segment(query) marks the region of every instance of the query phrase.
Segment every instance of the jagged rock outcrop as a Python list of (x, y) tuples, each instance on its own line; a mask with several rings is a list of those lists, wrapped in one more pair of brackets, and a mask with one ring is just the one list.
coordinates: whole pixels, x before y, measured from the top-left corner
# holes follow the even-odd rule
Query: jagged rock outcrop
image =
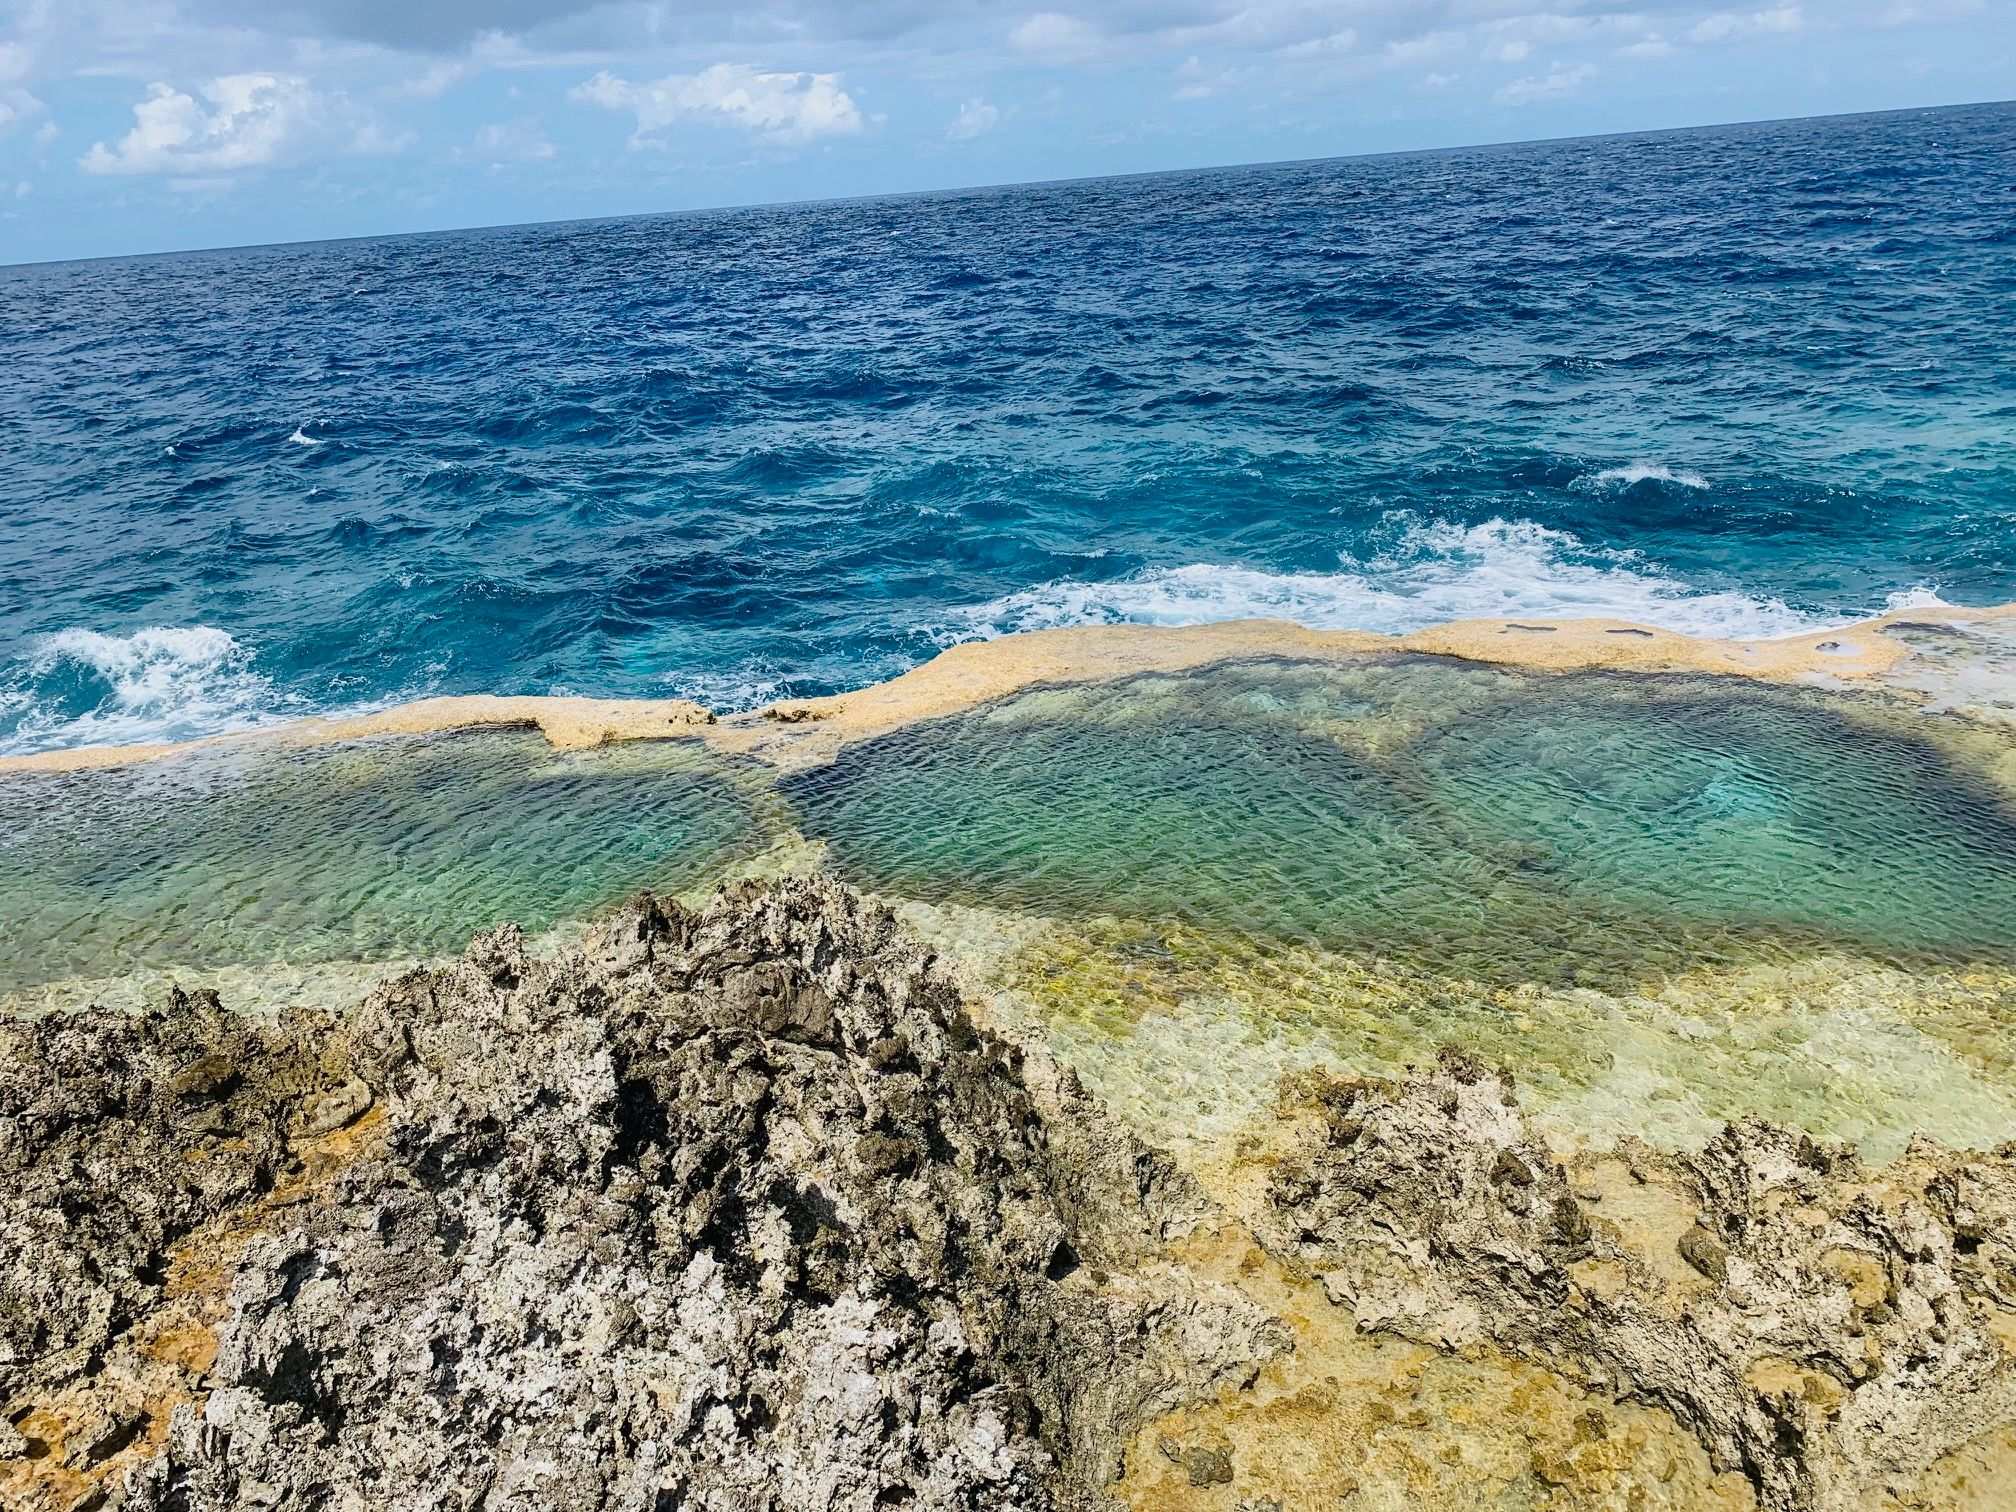
[(643, 901), (574, 953), (537, 961), (509, 927), (479, 939), (457, 966), (388, 982), (352, 1014), (253, 1024), (186, 997), (148, 1020), (51, 1020), (0, 1027), (0, 1380), (12, 1441), (0, 1442), (0, 1500), (10, 1507), (838, 1509), (1095, 1507), (1135, 1425), (1183, 1401), (1243, 1378), (1286, 1341), (1277, 1323), (1233, 1288), (1199, 1283), (1160, 1256), (1210, 1208), (1172, 1164), (1113, 1127), (1066, 1073), (974, 1028), (951, 990), (887, 915), (828, 883), (802, 882), (724, 895), (699, 914)]
[(1612, 1397), (1659, 1403), (1699, 1438), (1718, 1467), (1743, 1471), (1764, 1507), (1788, 1511), (1862, 1506), (1885, 1485), (1904, 1485), (1936, 1458), (2016, 1418), (2016, 1150), (1955, 1154), (1921, 1143), (1881, 1171), (1866, 1171), (1851, 1151), (1753, 1121), (1729, 1126), (1699, 1154), (1672, 1157), (1640, 1147), (1565, 1169), (1520, 1114), (1509, 1078), (1449, 1051), (1436, 1069), (1399, 1084), (1309, 1077), (1299, 1089), (1300, 1117), (1274, 1167), (1259, 1230), (1264, 1242), (1317, 1271), (1334, 1304), (1351, 1310), (1359, 1326), (1453, 1348), (1485, 1342), (1597, 1384)]
[[(1172, 1161), (1124, 1133), (1057, 1063), (975, 1028), (948, 982), (887, 913), (816, 879), (727, 892), (699, 913), (641, 899), (574, 950), (539, 960), (508, 927), (478, 939), (458, 965), (390, 980), (352, 1011), (247, 1021), (207, 995), (179, 995), (158, 1015), (0, 1022), (0, 1505), (12, 1512), (208, 1512), (221, 1508), (996, 1509), (1139, 1507), (1475, 1506), (1479, 1477), (1536, 1507), (1759, 1505), (1782, 1512), (1935, 1506), (1913, 1478), (1945, 1454), (1948, 1485), (1997, 1474), (2016, 1415), (2016, 1153), (1958, 1154), (1921, 1144), (1879, 1171), (1791, 1132), (1745, 1122), (1688, 1157), (1631, 1145), (1560, 1162), (1521, 1115), (1509, 1081), (1457, 1052), (1404, 1083), (1300, 1077), (1211, 1201)], [(1448, 1393), (1498, 1404), (1487, 1432)]]

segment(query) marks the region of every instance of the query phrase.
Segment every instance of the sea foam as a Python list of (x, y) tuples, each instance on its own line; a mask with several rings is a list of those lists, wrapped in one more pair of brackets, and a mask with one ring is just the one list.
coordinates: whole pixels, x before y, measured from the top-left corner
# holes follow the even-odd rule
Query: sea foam
[[(1234, 565), (1202, 563), (1151, 569), (1122, 580), (1107, 582), (1058, 581), (1006, 595), (960, 612), (947, 639), (1102, 623), (1182, 625), (1251, 618), (1288, 619), (1309, 627), (1404, 633), (1452, 620), (1472, 618), (1616, 618), (1714, 638), (1763, 638), (1831, 627), (1863, 617), (1856, 613), (1820, 614), (1796, 610), (1777, 597), (1690, 585), (1634, 551), (1590, 547), (1573, 535), (1529, 521), (1494, 519), (1473, 526), (1423, 521), (1403, 514), (1388, 517), (1395, 529), (1391, 546), (1362, 560), (1345, 555), (1334, 573), (1278, 573)], [(1935, 606), (1942, 601), (1928, 588), (1891, 596), (1890, 608)]]
[(1624, 465), (1609, 467), (1577, 480), (1578, 484), (1592, 488), (1620, 487), (1627, 488), (1650, 482), (1700, 490), (1710, 488), (1709, 480), (1698, 472), (1675, 468), (1663, 463), (1640, 460)]
[(304, 701), (282, 693), (253, 666), (253, 654), (229, 633), (211, 625), (147, 627), (121, 637), (75, 626), (38, 639), (27, 656), (7, 670), (0, 710), (0, 755), (78, 745), (178, 740), (254, 725), (307, 712)]

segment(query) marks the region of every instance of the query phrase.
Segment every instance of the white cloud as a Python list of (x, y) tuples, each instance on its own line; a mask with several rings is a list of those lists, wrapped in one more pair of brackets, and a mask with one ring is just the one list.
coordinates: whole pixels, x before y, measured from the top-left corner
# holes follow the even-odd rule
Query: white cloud
[(1930, 23), (1934, 24), (1966, 19), (1982, 14), (1986, 8), (1985, 0), (1899, 0), (1880, 15), (1876, 24), (1886, 27), (1894, 27)]
[(150, 87), (147, 98), (134, 107), (135, 125), (115, 148), (96, 142), (79, 163), (86, 171), (101, 174), (166, 172), (185, 169), (228, 169), (259, 166), (272, 161), (306, 113), (308, 88), (305, 79), (250, 74), (219, 77), (202, 91), (212, 107), (208, 110), (194, 97), (158, 82)]
[(52, 143), (60, 134), (60, 129), (53, 120), (44, 122), (36, 131), (33, 136), (33, 140), (37, 146), (45, 147)]
[(1703, 18), (1689, 32), (1690, 40), (1699, 43), (1716, 43), (1755, 35), (1784, 34), (1799, 31), (1803, 25), (1803, 12), (1797, 3), (1751, 12), (1717, 12)]
[(1001, 112), (997, 107), (983, 99), (975, 98), (963, 102), (947, 130), (947, 137), (953, 140), (971, 140), (993, 129), (1000, 122)]
[(407, 139), (388, 135), (371, 120), (360, 116), (343, 97), (323, 95), (298, 76), (253, 73), (218, 76), (192, 95), (157, 82), (134, 108), (134, 127), (113, 146), (97, 141), (79, 161), (80, 167), (93, 174), (173, 174), (189, 179), (269, 166), (320, 142), (351, 153), (379, 153), (398, 150)]
[(476, 132), (468, 156), (495, 164), (510, 162), (524, 163), (549, 161), (557, 157), (557, 149), (545, 136), (540, 123), (534, 118), (486, 125)]
[(12, 82), (27, 78), (31, 61), (31, 55), (27, 47), (17, 42), (0, 42), (0, 82)]
[(397, 86), (395, 93), (404, 98), (427, 100), (436, 99), (472, 72), (472, 66), (467, 60), (437, 60), (418, 75)]
[(1360, 36), (1355, 28), (1346, 27), (1330, 33), (1291, 44), (1281, 49), (1285, 56), (1293, 58), (1316, 58), (1350, 53), (1356, 49)]
[(12, 87), (0, 87), (0, 134), (41, 113), (44, 108), (42, 101), (24, 89)]
[(838, 74), (763, 72), (743, 64), (716, 64), (695, 75), (672, 75), (653, 82), (633, 83), (603, 72), (573, 90), (569, 96), (577, 102), (633, 112), (637, 122), (632, 145), (649, 145), (671, 126), (683, 121), (704, 121), (744, 128), (767, 140), (783, 143), (809, 142), (820, 137), (857, 134), (865, 123), (853, 99), (840, 87)]
[(1206, 67), (1194, 54), (1176, 69), (1174, 76), (1178, 84), (1173, 96), (1179, 101), (1196, 101), (1251, 92), (1255, 85), (1255, 70), (1250, 66)]
[(1057, 12), (1040, 12), (1026, 18), (1010, 32), (1010, 42), (1018, 50), (1049, 62), (1080, 62), (1096, 56), (1103, 48), (1103, 35), (1097, 27), (1082, 18)]
[(1594, 78), (1597, 70), (1591, 65), (1585, 63), (1570, 67), (1557, 64), (1545, 75), (1523, 77), (1500, 88), (1494, 95), (1495, 102), (1503, 105), (1523, 106), (1566, 97), (1577, 93), (1585, 83)]
[(1438, 30), (1412, 37), (1391, 39), (1385, 44), (1382, 55), (1388, 66), (1405, 67), (1452, 55), (1463, 50), (1463, 34), (1453, 30)]

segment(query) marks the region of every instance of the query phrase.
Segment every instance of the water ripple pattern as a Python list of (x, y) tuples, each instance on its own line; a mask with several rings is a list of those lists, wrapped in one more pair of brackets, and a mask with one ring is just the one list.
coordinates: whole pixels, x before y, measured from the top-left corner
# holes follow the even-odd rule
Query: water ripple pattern
[(806, 832), (829, 842), (841, 875), (899, 896), (1078, 919), (1105, 914), (1408, 962), (1428, 971), (1492, 982), (1629, 987), (1682, 972), (1846, 951), (1907, 968), (2016, 964), (2016, 811), (2006, 790), (1954, 760), (1891, 707), (1709, 678), (1530, 673), (1398, 657), (1339, 667), (1264, 662), (1029, 693), (863, 743), (784, 782)]
[(473, 932), (509, 921), (534, 932), (577, 922), (639, 887), (678, 890), (753, 844), (757, 823), (734, 771), (688, 741), (661, 741), (578, 752), (555, 752), (533, 732), (485, 731), (428, 739), (395, 738), (300, 749), (201, 750), (136, 768), (12, 778), (0, 791), (0, 1002), (18, 1007), (100, 1001), (127, 976), (158, 997), (171, 979), (192, 986), (218, 967), (261, 967), (233, 985), (235, 1005), (257, 1004), (279, 967), (386, 963), (459, 952)]
[(726, 709), (880, 680), (959, 638), (1098, 620), (1194, 621), (1258, 614), (1390, 630), (1466, 614), (1621, 615), (1713, 634), (1772, 634), (1916, 601), (2014, 599), (2016, 212), (2016, 109), (2000, 106), (862, 201), (0, 270), (0, 425), (0, 751), (172, 737), (443, 692), (689, 695)]

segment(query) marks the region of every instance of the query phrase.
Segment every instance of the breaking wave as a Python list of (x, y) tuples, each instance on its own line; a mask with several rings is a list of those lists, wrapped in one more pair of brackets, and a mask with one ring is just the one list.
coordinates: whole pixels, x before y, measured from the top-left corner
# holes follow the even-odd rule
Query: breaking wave
[(1635, 461), (1630, 464), (1605, 468), (1578, 481), (1591, 488), (1619, 487), (1626, 488), (1649, 482), (1700, 490), (1710, 488), (1709, 480), (1698, 472), (1685, 469), (1676, 469), (1662, 463), (1642, 461)]
[(151, 626), (121, 637), (74, 626), (40, 638), (0, 678), (0, 754), (19, 754), (58, 747), (181, 740), (296, 717), (311, 711), (304, 700), (281, 692), (255, 668), (253, 654), (222, 628), (198, 625), (185, 627)]
[[(1284, 618), (1310, 627), (1404, 633), (1451, 620), (1478, 618), (1616, 618), (1703, 636), (1740, 639), (1779, 636), (1838, 625), (1864, 616), (1853, 612), (1826, 614), (1797, 610), (1779, 598), (1689, 584), (1633, 551), (1590, 547), (1573, 535), (1528, 521), (1495, 519), (1471, 526), (1403, 521), (1392, 547), (1361, 560), (1345, 555), (1334, 573), (1277, 573), (1239, 566), (1201, 563), (1149, 570), (1115, 582), (1060, 581), (1020, 591), (959, 612), (949, 638), (992, 636), (1046, 628), (1107, 623), (1181, 625), (1250, 618)], [(1930, 607), (1942, 602), (1931, 589), (1919, 588), (1892, 597), (1888, 607)]]

